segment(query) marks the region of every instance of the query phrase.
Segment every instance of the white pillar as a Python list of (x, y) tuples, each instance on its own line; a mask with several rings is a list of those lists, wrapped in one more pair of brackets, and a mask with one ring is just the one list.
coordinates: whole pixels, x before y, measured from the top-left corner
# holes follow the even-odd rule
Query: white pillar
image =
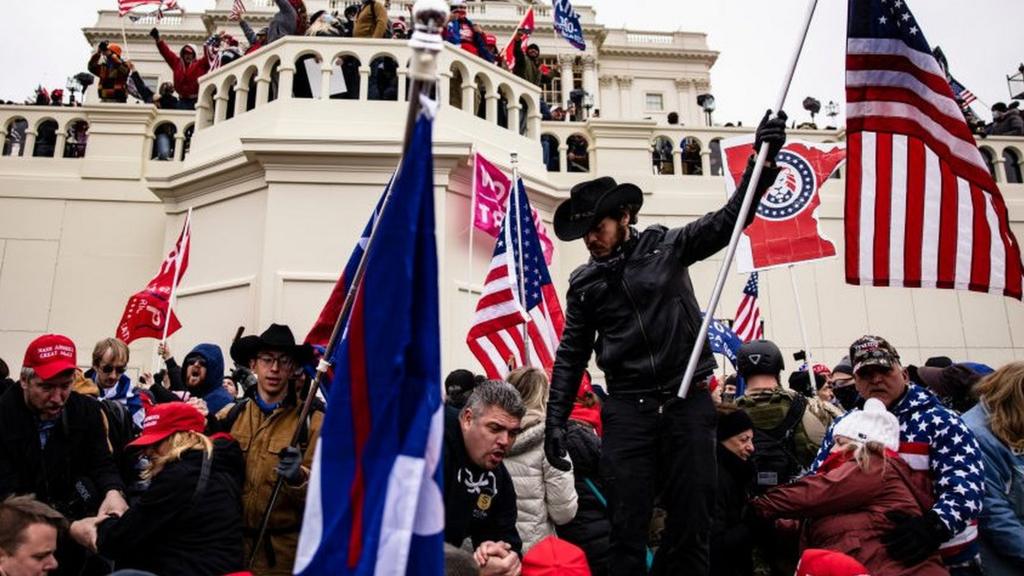
[(632, 119), (632, 98), (631, 89), (633, 78), (632, 76), (618, 76), (617, 79), (619, 88), (620, 100), (620, 115), (621, 119)]
[(491, 93), (486, 95), (485, 112), (485, 119), (490, 122), (497, 124), (497, 114), (499, 97), (497, 93)]
[[(407, 100), (407, 91), (406, 80), (408, 76), (408, 70), (402, 69), (397, 71), (397, 99), (399, 102)], [(438, 92), (438, 103), (442, 103), (442, 93)], [(442, 86), (437, 86), (437, 90), (440, 90)], [(411, 82), (408, 88), (411, 88)]]
[(247, 111), (249, 86), (247, 84), (243, 86), (240, 83), (235, 92), (236, 97), (233, 117), (237, 117), (246, 112)]
[(321, 71), (321, 82), (319, 98), (323, 100), (328, 100), (330, 96), (332, 70), (331, 65), (327, 64), (322, 66)]
[(520, 115), (520, 107), (517, 101), (516, 103), (509, 103), (507, 109), (508, 129), (517, 134), (519, 133)]
[[(437, 95), (439, 104), (451, 104), (450, 99), (450, 90), (452, 74), (450, 71), (441, 72), (439, 84), (437, 88), (438, 92)], [(400, 77), (400, 90), (404, 91), (404, 82), (401, 82), (401, 75)], [(407, 70), (404, 73), (405, 76), (409, 75)], [(400, 98), (400, 100), (404, 100), (406, 98)]]
[(541, 121), (542, 117), (539, 111), (532, 111), (528, 117), (527, 128), (527, 137), (539, 140), (541, 131)]
[(278, 85), (278, 100), (285, 99), (291, 99), (292, 97), (295, 69), (289, 65), (289, 67), (281, 66), (278, 71), (279, 76)]
[[(614, 89), (613, 85), (616, 81), (614, 76), (610, 75), (604, 75), (599, 77), (599, 92), (604, 91), (610, 95)], [(609, 116), (610, 110), (604, 109), (599, 106), (597, 106), (595, 101), (595, 109), (600, 110), (604, 110), (602, 114), (604, 118)]]
[(600, 109), (600, 99), (596, 65), (596, 58), (592, 55), (587, 54), (582, 56), (583, 68), (583, 89), (592, 96), (594, 108)]
[(32, 157), (34, 152), (34, 147), (37, 134), (35, 131), (30, 129), (25, 131), (25, 136), (22, 155)]
[(269, 99), (269, 91), (271, 80), (268, 78), (259, 77), (256, 81), (256, 99), (254, 107), (257, 107), (267, 103)]
[(701, 159), (702, 175), (706, 176), (710, 175), (710, 156), (711, 154), (709, 148), (705, 148), (701, 150)]
[(693, 125), (690, 116), (695, 103), (688, 100), (689, 96), (689, 89), (690, 83), (689, 79), (679, 78), (674, 81), (676, 89), (677, 102), (676, 109), (680, 119), (680, 124)]
[(568, 105), (570, 92), (574, 89), (573, 80), (573, 64), (575, 60), (575, 56), (571, 54), (562, 54), (558, 56), (561, 69), (561, 92), (559, 105), (567, 108)]
[(185, 137), (183, 133), (178, 133), (175, 137), (174, 161), (182, 161), (184, 157)]
[(214, 124), (219, 123), (226, 120), (227, 106), (229, 98), (226, 89), (224, 94), (218, 93), (215, 99), (215, 105)]
[(369, 66), (360, 66), (359, 71), (360, 76), (359, 99), (363, 101), (368, 100), (368, 91), (370, 74), (370, 70)]
[(568, 172), (567, 155), (568, 147), (564, 142), (560, 144), (558, 151), (560, 165), (560, 171), (564, 173)]
[(681, 175), (682, 173), (681, 151), (677, 146), (672, 153), (672, 157), (673, 175)]
[(476, 90), (474, 82), (464, 82), (462, 88), (462, 110), (469, 114), (474, 115), (475, 111), (474, 107), (475, 103), (475, 94)]
[(56, 141), (54, 151), (54, 158), (63, 158), (67, 134), (63, 131), (59, 131), (56, 135)]
[(1001, 154), (994, 154), (995, 158), (993, 164), (995, 173), (994, 178), (997, 183), (1005, 183), (1006, 180), (1005, 175), (1005, 162)]

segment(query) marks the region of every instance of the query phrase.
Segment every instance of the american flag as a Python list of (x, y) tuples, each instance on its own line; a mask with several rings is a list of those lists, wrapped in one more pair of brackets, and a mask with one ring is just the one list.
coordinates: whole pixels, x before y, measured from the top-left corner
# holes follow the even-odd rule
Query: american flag
[[(490, 378), (503, 378), (514, 367), (526, 365), (541, 367), (550, 372), (564, 325), (564, 316), (544, 258), (541, 244), (531, 216), (531, 208), (521, 179), (512, 194), (508, 195), (506, 214), (487, 275), (482, 295), (476, 309), (476, 317), (467, 337), (467, 344)], [(525, 306), (520, 302), (520, 277), (525, 287)], [(523, 272), (519, 268), (519, 251), (522, 250)], [(524, 343), (528, 362), (523, 360)], [(523, 339), (524, 323), (526, 327), (527, 339)], [(516, 210), (516, 196), (519, 203), (518, 214)]]
[(970, 106), (970, 104), (977, 100), (976, 96), (968, 89), (960, 83), (954, 78), (950, 77), (949, 80), (950, 86), (961, 108), (965, 110)]
[(758, 272), (751, 273), (743, 290), (743, 297), (737, 309), (733, 326), (733, 331), (738, 335), (742, 342), (763, 338), (763, 325), (761, 321), (758, 299)]
[(233, 0), (233, 4), (229, 16), (229, 20), (236, 21), (240, 20), (242, 16), (246, 11), (245, 5), (242, 0)]
[(180, 9), (176, 0), (118, 0), (119, 8), (119, 15), (123, 17), (133, 10), (141, 6), (150, 5), (154, 5), (158, 7), (160, 11), (173, 10)]
[(1009, 227), (1006, 205), (976, 145), (944, 75), (914, 17), (903, 0), (850, 0), (848, 19), (847, 88), (848, 170), (845, 207), (846, 271), (847, 283), (863, 285), (952, 288), (997, 293), (1020, 299), (1022, 295), (1022, 272), (1019, 246)]

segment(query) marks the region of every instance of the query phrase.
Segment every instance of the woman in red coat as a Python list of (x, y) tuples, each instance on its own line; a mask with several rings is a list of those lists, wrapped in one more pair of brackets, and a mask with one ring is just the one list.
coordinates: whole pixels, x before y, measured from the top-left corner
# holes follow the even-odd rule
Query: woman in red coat
[(937, 551), (918, 565), (906, 566), (889, 557), (882, 536), (893, 528), (895, 519), (921, 515), (933, 505), (932, 492), (898, 455), (899, 441), (899, 422), (878, 399), (868, 399), (863, 409), (850, 414), (835, 424), (836, 447), (816, 473), (779, 487), (752, 501), (752, 505), (759, 516), (770, 519), (803, 519), (802, 544), (807, 548), (820, 548), (842, 552), (864, 564), (872, 574), (891, 576), (911, 575), (934, 576), (948, 574)]

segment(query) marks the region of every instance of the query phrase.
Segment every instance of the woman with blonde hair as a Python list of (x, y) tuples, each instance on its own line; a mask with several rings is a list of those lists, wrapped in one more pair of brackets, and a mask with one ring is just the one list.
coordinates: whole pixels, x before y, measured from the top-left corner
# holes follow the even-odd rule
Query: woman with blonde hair
[(930, 482), (925, 475), (915, 474), (898, 454), (900, 425), (898, 419), (878, 399), (867, 399), (863, 409), (852, 412), (835, 423), (832, 434), (836, 439), (834, 448), (815, 473), (774, 488), (750, 502), (757, 515), (768, 520), (802, 520), (801, 548), (818, 548), (841, 552), (854, 558), (869, 569), (869, 573), (890, 576), (936, 576), (948, 574), (937, 551), (913, 567), (902, 564), (889, 555), (884, 537), (896, 524), (912, 516), (920, 516), (931, 508), (934, 502)]
[(964, 422), (975, 435), (979, 444), (984, 465), (985, 492), (979, 522), (979, 541), (985, 574), (998, 576), (1024, 573), (1024, 362), (1014, 362), (1004, 366), (981, 380), (972, 389), (980, 401), (962, 417)]
[(572, 470), (564, 472), (551, 466), (544, 455), (545, 420), (549, 382), (545, 372), (537, 368), (521, 368), (511, 372), (506, 379), (519, 393), (528, 410), (521, 423), (522, 431), (505, 458), (505, 465), (514, 482), (518, 506), (517, 529), (522, 540), (524, 554), (535, 544), (550, 535), (555, 535), (555, 526), (568, 523), (575, 517), (578, 505)]
[(203, 434), (206, 420), (196, 408), (184, 402), (172, 402), (148, 408), (141, 435), (129, 445), (141, 447), (150, 462), (142, 477), (150, 482), (149, 487), (124, 515), (87, 518), (73, 523), (70, 529), (72, 537), (80, 544), (113, 561), (117, 569), (129, 568), (161, 574), (217, 575), (243, 570), (241, 486), (245, 474), (242, 454), (237, 442), (227, 437), (208, 437)]

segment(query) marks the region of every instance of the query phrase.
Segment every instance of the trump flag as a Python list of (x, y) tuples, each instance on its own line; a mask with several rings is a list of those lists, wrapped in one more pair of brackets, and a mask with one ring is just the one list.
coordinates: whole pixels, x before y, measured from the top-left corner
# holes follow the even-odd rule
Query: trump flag
[(409, 146), (365, 249), (366, 265), (349, 317), (330, 358), (334, 374), (320, 438), (315, 451), (294, 572), (301, 575), (443, 574), (444, 514), (441, 457), (443, 415), (441, 399), (439, 301), (433, 188), (432, 121), (425, 113), (418, 118)]
[[(478, 152), (474, 154), (472, 191), (473, 195), (473, 225), (494, 238), (498, 238), (502, 229), (502, 224), (506, 211), (506, 206), (512, 184), (511, 179), (504, 174), (501, 169)], [(544, 255), (545, 262), (550, 266), (553, 256), (554, 244), (536, 209), (531, 208), (532, 217)]]
[[(845, 160), (845, 146), (841, 144), (822, 144), (791, 139), (777, 156), (777, 165), (782, 169), (776, 181), (768, 190), (762, 199), (753, 222), (744, 230), (736, 255), (737, 271), (743, 273), (790, 264), (821, 259), (837, 255), (834, 244), (823, 236), (819, 230), (816, 212), (820, 204), (819, 190), (824, 182)], [(732, 194), (740, 182), (749, 157), (753, 152), (753, 135), (726, 139), (721, 142), (722, 165), (726, 167), (725, 178), (728, 192)]]

